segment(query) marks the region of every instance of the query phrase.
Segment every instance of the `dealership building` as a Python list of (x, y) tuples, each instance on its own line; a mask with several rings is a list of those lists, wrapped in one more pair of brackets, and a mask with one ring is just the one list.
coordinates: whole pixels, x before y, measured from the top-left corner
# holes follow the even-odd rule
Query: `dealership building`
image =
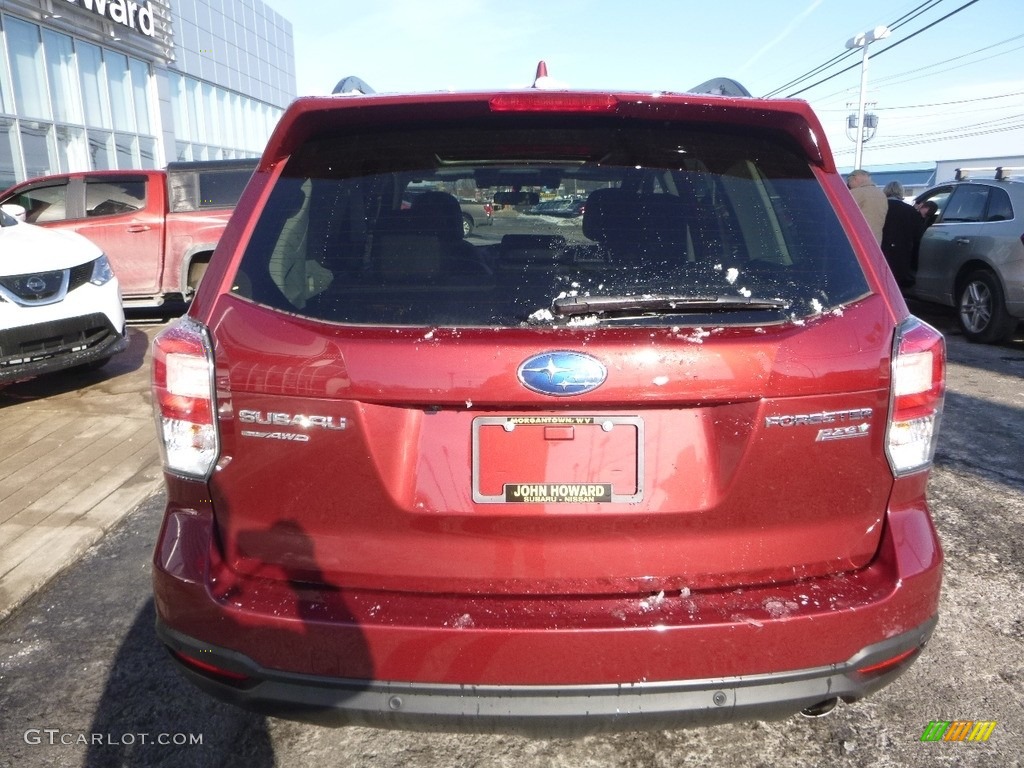
[(260, 0), (0, 0), (0, 189), (30, 177), (70, 171), (161, 167), (174, 160), (210, 160), (258, 156), (286, 105), (296, 96), (292, 24)]

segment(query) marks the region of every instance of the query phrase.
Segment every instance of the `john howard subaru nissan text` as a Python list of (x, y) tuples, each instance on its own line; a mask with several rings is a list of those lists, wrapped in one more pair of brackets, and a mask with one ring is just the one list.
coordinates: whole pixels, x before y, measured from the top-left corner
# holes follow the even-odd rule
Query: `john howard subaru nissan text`
[[(893, 681), (917, 658), (936, 625), (943, 558), (924, 495), (943, 402), (945, 353), (942, 335), (910, 315), (869, 229), (838, 174), (819, 122), (805, 102), (701, 94), (531, 91), (299, 98), (284, 115), (237, 207), (188, 314), (155, 340), (153, 378), (168, 497), (153, 570), (159, 636), (191, 680), (220, 699), (277, 716), (388, 727), (575, 732), (687, 725), (825, 712), (839, 700), (854, 702)], [(511, 194), (585, 197), (583, 217), (543, 217), (505, 205), (488, 226), (464, 237), (459, 199)], [(407, 186), (431, 187), (403, 207)]]

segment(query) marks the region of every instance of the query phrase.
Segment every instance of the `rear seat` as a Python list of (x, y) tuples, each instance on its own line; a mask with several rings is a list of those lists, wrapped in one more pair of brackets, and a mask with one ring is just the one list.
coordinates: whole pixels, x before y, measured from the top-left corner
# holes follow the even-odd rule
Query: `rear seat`
[(490, 271), (477, 256), (474, 246), (463, 239), (461, 208), (456, 198), (446, 192), (430, 191), (418, 195), (409, 210), (391, 215), (381, 220), (381, 225), (373, 234), (371, 261), (373, 272), (383, 281), (389, 283), (428, 283), (443, 278), (487, 275)]

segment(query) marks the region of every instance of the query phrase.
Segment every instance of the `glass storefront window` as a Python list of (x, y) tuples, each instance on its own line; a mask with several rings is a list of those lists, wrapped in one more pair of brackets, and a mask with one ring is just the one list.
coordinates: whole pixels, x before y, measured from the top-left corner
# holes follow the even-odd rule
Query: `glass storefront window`
[[(251, 99), (243, 97), (240, 101), (240, 105), (245, 126), (246, 125), (256, 125), (257, 116), (254, 103)], [(252, 149), (258, 140), (258, 136), (252, 131), (246, 131), (240, 138), (242, 139), (240, 146), (247, 150)]]
[(230, 97), (227, 91), (219, 90), (217, 96), (223, 119), (222, 122), (222, 132), (219, 138), (219, 143), (225, 145), (234, 145), (236, 128), (235, 125), (235, 116), (230, 107)]
[(137, 129), (140, 134), (151, 134), (150, 124), (148, 91), (149, 93), (149, 66), (144, 62), (134, 59), (129, 59), (129, 67), (132, 86)]
[[(8, 74), (6, 48), (4, 42), (4, 35), (0, 34), (0, 108), (0, 112), (13, 112), (13, 106), (11, 103), (9, 79)], [(3, 31), (3, 19), (0, 17), (0, 33)]]
[(56, 142), (59, 165), (59, 170), (63, 173), (87, 169), (89, 158), (84, 129), (79, 127), (67, 126), (56, 126)]
[(76, 44), (85, 116), (85, 124), (92, 127), (111, 128), (111, 112), (101, 49), (97, 46), (79, 41)]
[(0, 117), (0, 188), (5, 189), (17, 182), (19, 174), (18, 163), (19, 154), (14, 123), (12, 119)]
[(130, 169), (135, 167), (135, 136), (119, 133), (114, 136), (117, 165), (118, 169)]
[(126, 131), (135, 131), (135, 113), (132, 103), (132, 87), (127, 56), (105, 50), (104, 59), (110, 91), (113, 126), (115, 130)]
[(49, 78), (49, 88), (56, 121), (72, 123), (83, 123), (76, 62), (72, 37), (44, 29), (43, 36), (46, 65)]
[(229, 96), (230, 109), (232, 113), (234, 122), (234, 133), (229, 137), (231, 145), (236, 148), (245, 146), (245, 119), (241, 104), (242, 98), (239, 94), (232, 92)]
[(189, 131), (188, 136), (192, 141), (202, 143), (206, 141), (206, 129), (203, 114), (202, 96), (200, 82), (187, 77), (186, 81), (189, 117)]
[(51, 119), (50, 107), (45, 86), (46, 78), (39, 27), (11, 17), (5, 17), (5, 30), (9, 53), (17, 113), (25, 117)]
[(206, 83), (202, 83), (202, 90), (207, 141), (214, 143), (218, 142), (222, 139), (221, 130), (221, 122), (216, 93), (216, 89), (213, 85)]
[(153, 169), (157, 168), (156, 157), (156, 142), (154, 138), (144, 137), (139, 137), (140, 168), (145, 169)]
[(95, 170), (108, 170), (116, 168), (112, 133), (94, 130), (90, 130), (88, 134), (88, 141), (91, 164), (91, 168)]
[(20, 120), (20, 137), (25, 166), (25, 174), (29, 178), (57, 173), (56, 153), (53, 139), (53, 126), (49, 124), (30, 121)]
[(272, 131), (272, 110), (270, 106), (266, 104), (260, 104), (260, 110), (259, 123), (263, 128), (263, 132), (268, 138)]
[[(258, 155), (281, 110), (225, 87), (177, 72), (167, 71), (175, 143), (169, 147), (158, 138), (171, 127), (161, 126), (157, 90), (165, 74), (153, 72), (150, 63), (54, 29), (4, 14), (0, 14), (0, 129), (0, 189), (30, 176), (51, 173), (161, 166), (169, 160), (218, 159)], [(223, 47), (210, 60), (228, 66)], [(237, 70), (245, 59), (236, 59), (231, 68)], [(256, 79), (256, 71), (246, 73)]]
[(175, 136), (183, 138), (188, 137), (188, 105), (185, 90), (185, 78), (173, 71), (168, 73), (171, 93), (172, 109)]

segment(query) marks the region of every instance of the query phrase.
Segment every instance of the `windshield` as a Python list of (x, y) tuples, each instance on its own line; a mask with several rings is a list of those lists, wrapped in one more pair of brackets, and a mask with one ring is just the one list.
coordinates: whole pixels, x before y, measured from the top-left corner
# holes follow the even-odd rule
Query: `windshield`
[[(272, 307), (327, 321), (356, 324), (507, 327), (588, 323), (667, 325), (683, 323), (762, 324), (812, 316), (865, 295), (868, 286), (851, 247), (808, 163), (780, 137), (752, 133), (559, 115), (506, 117), (477, 124), (392, 129), (321, 138), (300, 148), (286, 163), (249, 243), (236, 282), (236, 293)], [(479, 203), (489, 204), (490, 215), (481, 218)]]

